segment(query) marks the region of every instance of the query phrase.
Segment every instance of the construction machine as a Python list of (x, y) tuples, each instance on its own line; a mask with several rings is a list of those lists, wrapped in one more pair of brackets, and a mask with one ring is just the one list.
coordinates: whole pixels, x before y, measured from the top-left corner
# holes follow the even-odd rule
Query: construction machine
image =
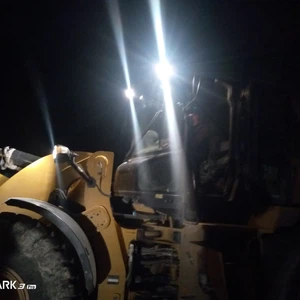
[(297, 157), (298, 149), (295, 129), (298, 123), (297, 116), (292, 109), (292, 101), (284, 88), (252, 82), (247, 85), (194, 76), (191, 97), (174, 103), (168, 93), (161, 91), (152, 100), (144, 95), (143, 100), (157, 111), (142, 132), (138, 132), (123, 162), (114, 170), (114, 156), (113, 152), (99, 151), (94, 153), (75, 151), (61, 145), (56, 145), (52, 154), (41, 158), (7, 147), (1, 150), (0, 225), (0, 298), (25, 300), (90, 299), (108, 300), (183, 299), (207, 300), (256, 299), (296, 300), (300, 293), (297, 283), (300, 273), (299, 236), (299, 163)]

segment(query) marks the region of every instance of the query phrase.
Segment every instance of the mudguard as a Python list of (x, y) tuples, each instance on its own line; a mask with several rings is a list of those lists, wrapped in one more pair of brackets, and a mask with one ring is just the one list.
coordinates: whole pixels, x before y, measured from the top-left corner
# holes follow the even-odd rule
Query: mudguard
[(10, 206), (14, 206), (33, 211), (39, 214), (53, 224), (66, 236), (73, 246), (79, 258), (84, 275), (85, 281), (85, 286), (89, 294), (93, 291), (96, 286), (96, 266), (94, 254), (89, 241), (87, 237), (84, 232), (75, 220), (73, 219), (67, 214), (57, 207), (47, 202), (29, 198), (9, 198), (5, 203)]

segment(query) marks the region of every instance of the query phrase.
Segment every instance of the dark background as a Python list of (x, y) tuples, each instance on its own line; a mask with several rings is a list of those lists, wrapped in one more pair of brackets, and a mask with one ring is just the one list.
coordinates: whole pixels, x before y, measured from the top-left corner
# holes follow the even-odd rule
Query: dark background
[[(1, 47), (1, 146), (7, 145), (39, 155), (51, 154), (53, 142), (66, 145), (73, 149), (93, 151), (102, 150), (110, 150), (116, 153), (118, 160), (122, 159), (130, 144), (131, 136), (131, 125), (129, 105), (123, 95), (126, 85), (106, 1), (26, 1), (2, 6)], [(235, 80), (255, 79), (273, 84), (289, 84), (296, 96), (299, 83), (299, 21), (300, 5), (298, 1), (235, 1), (161, 0), (166, 48), (169, 59), (176, 67), (178, 73), (191, 72), (197, 69), (210, 75), (226, 77)], [(158, 58), (155, 36), (148, 2), (143, 0), (124, 0), (119, 1), (131, 81), (136, 82), (146, 76)]]

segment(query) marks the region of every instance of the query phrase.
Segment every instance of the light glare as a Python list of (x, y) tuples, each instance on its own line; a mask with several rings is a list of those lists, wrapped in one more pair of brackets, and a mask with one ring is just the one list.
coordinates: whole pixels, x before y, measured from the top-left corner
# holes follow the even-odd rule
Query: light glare
[[(185, 175), (188, 173), (186, 162), (182, 150), (181, 152), (182, 146), (178, 124), (176, 118), (172, 97), (170, 82), (170, 77), (173, 72), (172, 68), (167, 63), (167, 58), (164, 40), (160, 1), (158, 0), (151, 0), (149, 2), (154, 26), (160, 63), (162, 67), (156, 68), (161, 81), (163, 93), (166, 114), (168, 125), (168, 131), (171, 155), (172, 171), (175, 181), (181, 183), (179, 189), (183, 196), (183, 203), (187, 205), (190, 198), (188, 191), (189, 186), (188, 183), (188, 176)], [(175, 153), (180, 151), (179, 159)], [(179, 168), (181, 172), (177, 172)], [(183, 206), (186, 210), (187, 208)]]
[(135, 96), (135, 93), (133, 89), (129, 88), (125, 90), (125, 95), (128, 99), (132, 100)]
[(174, 73), (174, 70), (172, 66), (168, 63), (159, 63), (161, 64), (157, 64), (155, 68), (158, 76), (161, 80), (166, 80), (170, 78)]
[(54, 161), (56, 159), (57, 155), (57, 146), (54, 146), (53, 153), (52, 153)]

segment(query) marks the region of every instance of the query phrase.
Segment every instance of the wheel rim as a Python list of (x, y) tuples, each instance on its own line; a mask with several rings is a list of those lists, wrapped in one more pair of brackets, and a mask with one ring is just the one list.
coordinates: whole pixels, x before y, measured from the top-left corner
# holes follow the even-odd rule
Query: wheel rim
[(4, 299), (23, 300), (30, 300), (30, 298), (28, 292), (26, 288), (22, 289), (18, 289), (21, 283), (25, 285), (25, 283), (21, 277), (13, 270), (9, 268), (5, 267), (0, 270), (0, 282), (1, 284), (4, 280), (12, 282), (16, 281), (15, 285), (17, 289), (3, 289), (2, 288), (1, 293), (4, 297)]

